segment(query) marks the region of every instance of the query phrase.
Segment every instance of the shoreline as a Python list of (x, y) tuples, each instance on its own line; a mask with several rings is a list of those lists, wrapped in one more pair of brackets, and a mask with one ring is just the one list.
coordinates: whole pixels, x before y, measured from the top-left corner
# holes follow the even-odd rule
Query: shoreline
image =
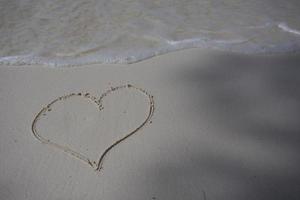
[[(143, 59), (131, 62), (125, 63), (118, 63), (120, 62), (112, 63), (108, 62), (106, 63), (94, 62), (82, 64), (68, 65), (44, 64), (9, 64), (1, 63), (0, 61), (0, 67), (14, 67), (35, 66), (39, 66), (47, 68), (59, 68), (57, 69), (66, 68), (72, 68), (88, 66), (101, 65), (99, 66), (106, 65), (125, 65), (123, 66), (133, 65), (145, 62), (152, 59), (156, 59), (156, 57), (167, 56), (168, 56), (170, 53), (172, 58), (172, 54), (179, 54), (179, 55), (186, 52), (187, 50), (187, 54), (194, 51), (201, 52), (208, 52), (226, 55), (233, 55), (249, 57), (269, 57), (276, 56), (283, 57), (294, 56), (298, 56), (300, 55), (300, 51), (299, 50), (284, 52), (265, 52), (249, 53), (232, 51), (228, 50), (224, 50), (216, 48), (210, 48), (192, 47), (188, 47), (186, 48), (178, 49), (168, 52), (164, 52), (153, 55)], [(5, 57), (1, 59), (8, 59), (11, 57)], [(45, 58), (34, 58), (39, 60)], [(19, 56), (11, 56), (14, 57), (21, 57)]]

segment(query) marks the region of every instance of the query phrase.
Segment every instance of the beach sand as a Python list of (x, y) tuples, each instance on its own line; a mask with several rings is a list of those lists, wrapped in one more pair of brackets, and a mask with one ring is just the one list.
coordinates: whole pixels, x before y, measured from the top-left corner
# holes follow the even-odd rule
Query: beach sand
[[(278, 55), (268, 56), (242, 55), (230, 53), (195, 49), (190, 49), (152, 58), (138, 63), (127, 65), (94, 65), (66, 68), (51, 68), (43, 66), (0, 66), (0, 200), (7, 200), (151, 200), (233, 200), (300, 199), (300, 156), (300, 89), (300, 55), (282, 56)], [(54, 147), (40, 142), (32, 133), (32, 122), (39, 111), (56, 98), (72, 93), (92, 94), (99, 98), (104, 92), (114, 87), (130, 84), (144, 90), (154, 99), (154, 115), (147, 119), (151, 107), (148, 97), (139, 91), (126, 88), (112, 93), (103, 99), (103, 111), (95, 104), (79, 96), (58, 102), (38, 122), (36, 127), (40, 135), (58, 144), (66, 145), (90, 159), (97, 162), (104, 150), (120, 138), (126, 135), (146, 121), (145, 125), (133, 135), (111, 149), (103, 161), (103, 169), (96, 171), (89, 164)]]

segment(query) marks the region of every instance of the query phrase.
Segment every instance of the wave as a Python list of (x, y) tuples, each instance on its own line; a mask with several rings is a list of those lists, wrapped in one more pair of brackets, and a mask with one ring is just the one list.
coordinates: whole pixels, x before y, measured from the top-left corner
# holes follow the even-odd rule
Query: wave
[(188, 48), (198, 48), (213, 49), (250, 54), (283, 53), (298, 52), (300, 48), (300, 18), (298, 14), (300, 5), (293, 0), (282, 2), (269, 0), (263, 1), (229, 0), (225, 1), (213, 0), (156, 0), (152, 1), (142, 0), (125, 0), (121, 2), (117, 0), (33, 0), (19, 1), (13, 0), (8, 2), (0, 1), (0, 17), (1, 21), (0, 32), (0, 64), (11, 65), (27, 65), (40, 64), (48, 66), (74, 66), (98, 63), (134, 63), (157, 55)]

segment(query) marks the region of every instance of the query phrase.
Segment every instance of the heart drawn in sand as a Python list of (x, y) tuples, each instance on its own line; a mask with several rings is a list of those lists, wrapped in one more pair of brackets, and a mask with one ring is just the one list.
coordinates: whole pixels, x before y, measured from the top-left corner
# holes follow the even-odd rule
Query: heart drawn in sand
[[(64, 152), (69, 155), (78, 159), (86, 163), (93, 168), (98, 171), (102, 170), (103, 161), (109, 152), (111, 150), (115, 147), (120, 143), (128, 138), (133, 135), (145, 126), (150, 120), (153, 114), (154, 110), (154, 102), (153, 97), (147, 92), (143, 89), (134, 86), (129, 84), (123, 85), (117, 87), (113, 87), (108, 90), (101, 95), (100, 98), (97, 98), (88, 93), (73, 93), (59, 97), (52, 101), (45, 107), (43, 107), (40, 111), (35, 117), (32, 123), (32, 132), (35, 138), (44, 144), (50, 145), (51, 146)], [(119, 139), (115, 141), (104, 150), (100, 156), (99, 161), (93, 161), (87, 156), (80, 152), (70, 148), (70, 147), (54, 142), (42, 135), (38, 132), (36, 127), (38, 122), (45, 113), (49, 111), (53, 105), (61, 101), (65, 101), (73, 97), (81, 97), (94, 103), (101, 112), (103, 108), (103, 99), (109, 95), (111, 95), (115, 92), (120, 90), (134, 90), (139, 92), (147, 98), (149, 102), (149, 107), (147, 115), (142, 123), (132, 130), (126, 133)]]

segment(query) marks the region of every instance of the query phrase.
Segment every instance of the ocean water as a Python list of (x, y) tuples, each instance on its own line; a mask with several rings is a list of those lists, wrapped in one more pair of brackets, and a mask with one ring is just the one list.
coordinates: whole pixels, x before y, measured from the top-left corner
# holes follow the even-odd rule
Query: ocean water
[(161, 54), (183, 49), (195, 47), (237, 52), (248, 54), (283, 53), (298, 52), (300, 48), (300, 0), (183, 0), (36, 0), (0, 0), (0, 64), (20, 65), (25, 64), (43, 64), (49, 66), (70, 66), (97, 63), (132, 63)]

